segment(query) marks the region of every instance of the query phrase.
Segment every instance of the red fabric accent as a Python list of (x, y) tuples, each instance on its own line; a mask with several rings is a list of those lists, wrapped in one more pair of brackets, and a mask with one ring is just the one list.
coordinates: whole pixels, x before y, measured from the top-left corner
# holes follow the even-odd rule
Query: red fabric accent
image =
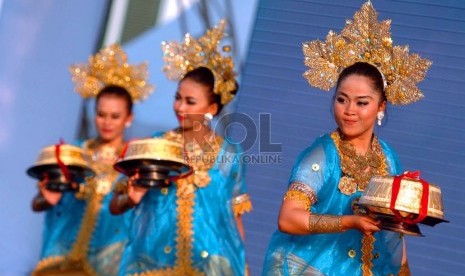
[(71, 181), (70, 180), (70, 173), (68, 168), (62, 161), (60, 157), (61, 145), (65, 144), (64, 143), (63, 138), (62, 140), (61, 138), (59, 143), (55, 145), (55, 156), (57, 160), (58, 165), (67, 182)]
[[(392, 191), (391, 196), (390, 209), (395, 215), (399, 220), (408, 224), (413, 224), (420, 223), (427, 216), (429, 196), (429, 185), (427, 182), (420, 178), (420, 172), (416, 171), (414, 172), (406, 172), (403, 174), (395, 177), (392, 186)], [(399, 211), (395, 210), (395, 205), (400, 190), (400, 186), (402, 178), (406, 178), (413, 179), (419, 181), (422, 185), (422, 196), (420, 204), (420, 208), (418, 216), (416, 218), (412, 219), (402, 217)]]
[(118, 160), (123, 159), (125, 156), (130, 142), (134, 140), (130, 140), (129, 142), (126, 142), (121, 152), (119, 158), (118, 156)]
[[(118, 162), (123, 160), (125, 156), (129, 145), (132, 141), (137, 140), (135, 139), (131, 139), (130, 141), (126, 142), (115, 164)], [(123, 170), (115, 166), (113, 166), (114, 169), (119, 172), (123, 174), (125, 174)]]

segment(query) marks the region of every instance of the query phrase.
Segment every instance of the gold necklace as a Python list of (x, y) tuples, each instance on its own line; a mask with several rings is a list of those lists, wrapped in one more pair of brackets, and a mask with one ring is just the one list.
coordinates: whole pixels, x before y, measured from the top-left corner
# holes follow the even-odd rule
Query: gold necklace
[(338, 187), (343, 194), (350, 195), (357, 191), (363, 191), (366, 187), (373, 176), (378, 175), (384, 176), (388, 174), (387, 169), (386, 160), (378, 140), (376, 136), (373, 136), (371, 146), (365, 155), (361, 155), (357, 153), (353, 145), (348, 141), (343, 139), (339, 129), (330, 134), (336, 146), (341, 162), (341, 168), (343, 175), (340, 180)]
[(112, 168), (122, 150), (122, 146), (120, 147), (116, 147), (108, 145), (101, 145), (100, 139), (89, 139), (85, 144), (84, 148), (86, 153), (90, 160), (89, 161), (90, 165), (97, 175), (100, 174), (111, 174), (117, 172)]
[(200, 143), (194, 141), (187, 143), (183, 143), (185, 142), (182, 134), (175, 130), (172, 130), (167, 132), (164, 136), (165, 139), (183, 144), (184, 146), (185, 158), (187, 162), (193, 169), (193, 173), (187, 177), (179, 179), (175, 182), (179, 185), (192, 184), (200, 188), (206, 187), (210, 182), (210, 177), (208, 172), (214, 165), (223, 142), (223, 138), (213, 133), (207, 136), (205, 140)]

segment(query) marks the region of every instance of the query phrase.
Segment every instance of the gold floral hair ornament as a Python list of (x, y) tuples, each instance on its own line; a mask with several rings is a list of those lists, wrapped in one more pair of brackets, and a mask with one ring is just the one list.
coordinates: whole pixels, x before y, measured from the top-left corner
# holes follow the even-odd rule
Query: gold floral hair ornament
[(386, 80), (385, 92), (388, 102), (397, 105), (406, 105), (417, 101), (424, 96), (416, 84), (424, 79), (427, 71), (431, 64), (429, 60), (422, 58), (417, 54), (409, 54), (409, 46), (393, 46), (390, 32), (391, 20), (385, 20), (379, 23), (377, 19), (378, 15), (369, 0), (362, 5), (361, 9), (355, 13), (353, 20), (346, 20), (346, 24), (340, 35), (330, 31), (326, 37), (326, 41), (322, 42), (318, 40), (303, 43), (304, 63), (309, 68), (303, 75), (308, 81), (310, 85), (327, 91), (336, 84), (339, 75), (343, 69), (357, 62), (365, 62), (376, 66)]
[(96, 55), (89, 58), (88, 64), (76, 64), (70, 66), (70, 72), (72, 76), (72, 80), (75, 84), (75, 90), (84, 98), (89, 98), (96, 97), (99, 92), (106, 86), (113, 85), (119, 86), (125, 88), (129, 93), (133, 101), (136, 102), (146, 99), (153, 91), (155, 86), (149, 84), (147, 80), (149, 76), (147, 63), (143, 63), (136, 65), (129, 65), (127, 62), (127, 55), (118, 44), (114, 44), (100, 50)]
[[(232, 100), (234, 96), (233, 92), (237, 87), (233, 61), (231, 57), (223, 55), (218, 51), (219, 45), (224, 36), (226, 26), (226, 22), (224, 19), (220, 21), (219, 25), (207, 31), (203, 36), (197, 39), (193, 37), (188, 33), (185, 35), (183, 43), (162, 41), (163, 59), (165, 63), (163, 71), (169, 80), (179, 81), (189, 72), (200, 67), (205, 67), (211, 70), (214, 76), (215, 80), (213, 92), (221, 96), (221, 103), (226, 104)], [(222, 50), (226, 53), (230, 51), (230, 46), (224, 46)]]

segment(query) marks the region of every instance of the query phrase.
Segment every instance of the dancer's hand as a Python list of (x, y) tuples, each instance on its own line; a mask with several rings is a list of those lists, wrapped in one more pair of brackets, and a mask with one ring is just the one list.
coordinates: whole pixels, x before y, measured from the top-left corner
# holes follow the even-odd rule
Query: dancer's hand
[(40, 192), (47, 202), (48, 203), (53, 206), (55, 206), (61, 200), (62, 194), (61, 192), (54, 191), (48, 190), (46, 187), (47, 182), (48, 184), (48, 180), (49, 179), (45, 178), (38, 183), (38, 184)]
[(133, 204), (139, 204), (143, 197), (144, 197), (148, 190), (148, 188), (143, 187), (134, 185), (134, 181), (138, 179), (140, 174), (136, 173), (135, 175), (131, 176), (128, 180), (128, 194), (129, 198)]
[(365, 215), (350, 215), (348, 216), (343, 216), (342, 221), (342, 225), (344, 230), (352, 229), (356, 229), (360, 231), (362, 233), (366, 235), (369, 235), (375, 232), (381, 231), (380, 226), (380, 221), (377, 221), (370, 217)]

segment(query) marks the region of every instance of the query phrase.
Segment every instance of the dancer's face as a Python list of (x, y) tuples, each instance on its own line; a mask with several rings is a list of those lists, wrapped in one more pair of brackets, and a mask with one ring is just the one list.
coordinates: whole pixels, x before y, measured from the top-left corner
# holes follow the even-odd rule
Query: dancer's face
[(207, 87), (188, 78), (181, 81), (179, 84), (178, 90), (176, 94), (173, 108), (178, 119), (180, 127), (185, 130), (189, 130), (198, 127), (197, 124), (202, 124), (204, 120), (204, 114), (210, 113), (214, 116), (217, 112), (217, 105), (209, 102), (209, 91)]
[(374, 90), (372, 80), (364, 76), (353, 74), (344, 79), (340, 84), (336, 92), (334, 104), (334, 114), (336, 122), (343, 135), (348, 139), (358, 139), (371, 138), (377, 117), (377, 112), (385, 110), (385, 102), (381, 100), (381, 94)]
[(125, 99), (121, 97), (110, 95), (104, 95), (99, 98), (96, 107), (96, 111), (95, 122), (100, 139), (104, 142), (111, 142), (124, 136), (124, 130), (126, 125), (132, 123), (133, 115), (129, 111), (127, 107), (127, 103)]

